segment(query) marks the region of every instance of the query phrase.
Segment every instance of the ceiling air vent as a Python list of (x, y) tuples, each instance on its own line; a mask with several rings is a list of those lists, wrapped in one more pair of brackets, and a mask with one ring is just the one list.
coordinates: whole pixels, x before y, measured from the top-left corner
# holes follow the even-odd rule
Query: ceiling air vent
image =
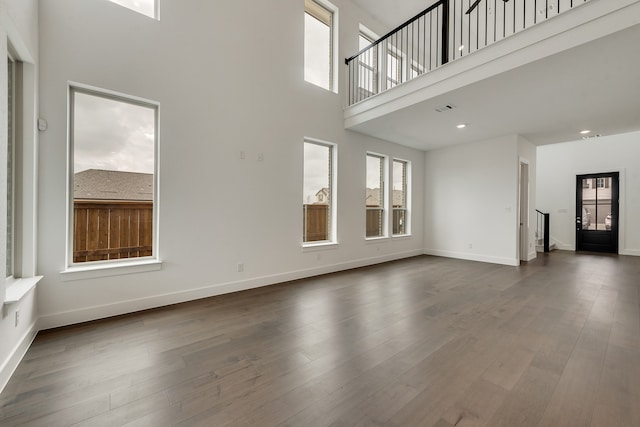
[(453, 110), (456, 108), (454, 105), (449, 104), (435, 108), (435, 111), (440, 112), (445, 112)]

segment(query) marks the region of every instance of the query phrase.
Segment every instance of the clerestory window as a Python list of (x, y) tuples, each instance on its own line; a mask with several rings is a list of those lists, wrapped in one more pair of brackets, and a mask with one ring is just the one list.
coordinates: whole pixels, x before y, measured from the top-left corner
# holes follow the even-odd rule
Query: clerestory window
[(304, 80), (331, 91), (337, 92), (337, 80), (335, 70), (337, 59), (337, 8), (327, 1), (322, 0), (305, 0), (305, 22), (304, 45)]
[(158, 0), (109, 0), (112, 2), (120, 5), (134, 11), (152, 18), (157, 19), (159, 18), (158, 9)]

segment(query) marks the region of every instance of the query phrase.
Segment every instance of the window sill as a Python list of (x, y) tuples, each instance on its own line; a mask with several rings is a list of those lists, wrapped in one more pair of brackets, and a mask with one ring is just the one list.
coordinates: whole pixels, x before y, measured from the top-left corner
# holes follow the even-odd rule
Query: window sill
[(14, 279), (7, 284), (6, 291), (6, 295), (4, 303), (5, 305), (14, 304), (18, 302), (30, 291), (35, 287), (37, 283), (41, 280), (43, 276), (33, 276), (35, 277), (21, 278)]
[(122, 262), (113, 262), (69, 267), (60, 273), (63, 281), (70, 281), (122, 275), (140, 273), (160, 270), (162, 267), (162, 261), (154, 259), (147, 260)]
[(365, 241), (368, 243), (379, 243), (387, 241), (389, 241), (389, 236), (378, 236), (374, 237), (365, 237)]
[(305, 252), (310, 252), (322, 250), (332, 249), (336, 249), (339, 247), (339, 243), (335, 242), (323, 242), (321, 243), (313, 243), (303, 244), (302, 247), (302, 251)]
[(395, 240), (396, 239), (405, 239), (413, 237), (412, 234), (400, 234), (396, 235), (394, 235), (391, 237)]

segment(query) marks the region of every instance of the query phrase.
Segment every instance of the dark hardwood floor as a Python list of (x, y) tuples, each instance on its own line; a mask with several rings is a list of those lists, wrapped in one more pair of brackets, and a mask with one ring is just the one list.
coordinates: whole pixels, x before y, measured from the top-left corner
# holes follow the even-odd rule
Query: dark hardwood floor
[(0, 425), (5, 426), (195, 426), (616, 426), (640, 426), (640, 258), (554, 252), (518, 268), (426, 256), (243, 292), (236, 293), (40, 333), (0, 398)]

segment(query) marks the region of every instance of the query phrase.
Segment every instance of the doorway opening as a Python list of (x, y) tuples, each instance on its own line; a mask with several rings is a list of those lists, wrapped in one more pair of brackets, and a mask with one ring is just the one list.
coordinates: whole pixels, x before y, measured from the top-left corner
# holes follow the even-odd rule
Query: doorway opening
[(522, 262), (526, 262), (530, 260), (529, 255), (529, 172), (529, 164), (525, 162), (521, 161), (519, 165), (519, 229), (518, 233), (519, 239), (519, 243), (518, 247), (519, 253), (519, 260)]

